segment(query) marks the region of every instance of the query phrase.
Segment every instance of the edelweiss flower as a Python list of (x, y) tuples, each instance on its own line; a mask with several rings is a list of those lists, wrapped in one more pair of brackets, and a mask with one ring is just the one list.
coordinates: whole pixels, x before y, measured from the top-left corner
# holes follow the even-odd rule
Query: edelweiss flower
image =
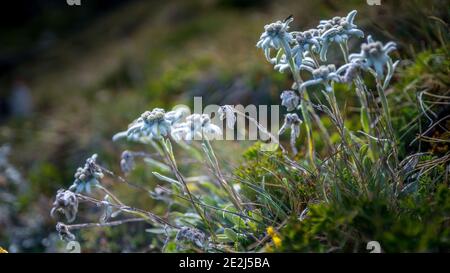
[(57, 193), (55, 202), (53, 203), (53, 207), (50, 213), (52, 217), (55, 217), (55, 212), (63, 213), (69, 223), (74, 221), (76, 217), (78, 210), (78, 199), (74, 192), (62, 189), (59, 189)]
[(188, 142), (194, 140), (201, 140), (205, 136), (209, 139), (213, 139), (218, 137), (222, 135), (221, 129), (217, 126), (211, 123), (210, 117), (205, 114), (193, 114), (185, 118), (187, 122), (180, 123), (173, 127), (171, 135), (177, 141), (184, 140)]
[(233, 129), (236, 122), (236, 118), (233, 106), (229, 105), (223, 105), (225, 106), (221, 106), (218, 110), (218, 112), (220, 120), (222, 120), (226, 119), (226, 123), (228, 128)]
[(302, 124), (302, 120), (298, 117), (298, 115), (294, 113), (292, 114), (289, 113), (285, 115), (284, 123), (282, 126), (279, 131), (279, 135), (283, 134), (289, 127), (291, 129), (290, 142), (293, 153), (296, 154), (298, 152), (295, 146), (296, 139), (299, 137), (300, 133), (300, 125)]
[(295, 63), (298, 67), (303, 64), (304, 54), (311, 51), (320, 52), (320, 42), (319, 31), (315, 29), (311, 29), (306, 31), (300, 32), (295, 32), (294, 35), (296, 43), (292, 50), (292, 54), (295, 60)]
[(284, 90), (280, 96), (282, 102), (281, 104), (287, 108), (287, 111), (292, 111), (296, 109), (300, 101), (300, 99), (293, 90)]
[[(263, 49), (266, 57), (269, 62), (274, 63), (270, 56), (270, 48), (276, 49), (285, 48), (285, 49), (289, 48), (289, 44), (293, 42), (293, 37), (291, 33), (288, 32), (289, 28), (289, 24), (293, 21), (293, 18), (290, 18), (284, 21), (278, 21), (274, 23), (269, 24), (264, 27), (265, 31), (261, 34), (260, 39), (256, 45), (259, 48)], [(290, 52), (284, 52), (290, 56)]]
[(366, 69), (373, 68), (378, 77), (382, 77), (384, 74), (384, 66), (387, 64), (391, 64), (392, 60), (388, 54), (392, 51), (396, 49), (396, 44), (393, 42), (389, 42), (383, 46), (381, 42), (373, 40), (371, 36), (367, 36), (367, 43), (363, 43), (361, 46), (361, 52), (358, 54), (351, 54), (348, 59), (352, 62), (358, 62), (362, 64), (362, 68)]
[(320, 52), (320, 58), (322, 61), (326, 61), (326, 56), (328, 48), (331, 43), (346, 43), (349, 38), (353, 36), (360, 37), (364, 37), (364, 32), (358, 29), (356, 25), (353, 22), (357, 12), (356, 10), (352, 10), (346, 17), (335, 17), (330, 20), (321, 20), (317, 28), (319, 30), (321, 39), (322, 45)]
[(335, 65), (331, 64), (329, 65), (323, 65), (316, 69), (310, 69), (311, 74), (312, 72), (313, 79), (304, 82), (300, 87), (301, 90), (309, 86), (318, 84), (322, 84), (324, 85), (327, 92), (331, 92), (332, 90), (331, 81), (334, 81), (339, 82), (340, 78), (338, 74), (337, 75)]
[(161, 137), (166, 137), (170, 133), (171, 127), (183, 117), (184, 113), (182, 110), (172, 111), (166, 113), (164, 109), (156, 108), (151, 111), (147, 111), (142, 114), (139, 118), (129, 125), (128, 131), (121, 132), (113, 136), (113, 141), (114, 141), (123, 137), (127, 137), (129, 140), (133, 140), (138, 141), (142, 138), (161, 139)]
[(336, 72), (339, 76), (344, 70), (345, 72), (346, 73), (342, 76), (340, 76), (340, 81), (346, 83), (350, 83), (355, 79), (358, 74), (358, 73), (361, 68), (361, 63), (358, 61), (354, 61), (340, 67)]
[(99, 184), (99, 180), (103, 178), (104, 175), (100, 167), (96, 165), (97, 154), (95, 154), (86, 160), (84, 167), (79, 167), (76, 172), (74, 176), (75, 180), (73, 184), (69, 189), (71, 191), (80, 192), (85, 191), (90, 193), (92, 184), (93, 185)]

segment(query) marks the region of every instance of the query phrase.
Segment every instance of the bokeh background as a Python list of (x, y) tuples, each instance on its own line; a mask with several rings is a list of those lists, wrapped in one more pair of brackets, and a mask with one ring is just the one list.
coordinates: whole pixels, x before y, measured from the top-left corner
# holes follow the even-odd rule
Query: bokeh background
[[(284, 0), (280, 1), (260, 0), (183, 0), (155, 1), (81, 0), (81, 6), (68, 6), (64, 0), (49, 0), (33, 1), (20, 0), (2, 4), (0, 14), (0, 148), (0, 246), (12, 252), (64, 251), (64, 247), (54, 230), (56, 222), (49, 214), (55, 192), (62, 187), (67, 188), (73, 181), (74, 170), (91, 154), (98, 153), (101, 163), (111, 169), (119, 172), (119, 158), (124, 146), (112, 142), (111, 137), (116, 131), (122, 130), (141, 113), (154, 107), (169, 108), (180, 102), (191, 106), (193, 96), (202, 96), (204, 104), (278, 104), (280, 91), (290, 86), (289, 76), (274, 72), (255, 45), (265, 24), (294, 14), (293, 30), (315, 27), (319, 19), (348, 14), (349, 10), (358, 9), (356, 23), (380, 40), (394, 40), (399, 46), (398, 56), (407, 61), (423, 50), (436, 48), (443, 43), (436, 31), (438, 25), (447, 24), (449, 16), (448, 1), (381, 1), (381, 6), (369, 6), (365, 0), (335, 1)], [(152, 251), (152, 239), (140, 223), (109, 229), (93, 229), (82, 233), (83, 251)], [(156, 212), (164, 210), (147, 196), (143, 196), (106, 180), (107, 185), (114, 188), (124, 200), (135, 206), (150, 208)], [(247, 144), (233, 143), (222, 156), (232, 165), (240, 162), (239, 154)], [(151, 186), (155, 179), (148, 168), (141, 166), (133, 174), (132, 179)]]

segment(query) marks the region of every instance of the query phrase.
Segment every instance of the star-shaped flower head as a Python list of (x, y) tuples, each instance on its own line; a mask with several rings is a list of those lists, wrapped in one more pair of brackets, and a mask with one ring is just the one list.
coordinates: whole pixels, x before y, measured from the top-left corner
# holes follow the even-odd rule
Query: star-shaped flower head
[(60, 189), (57, 193), (51, 212), (51, 216), (54, 217), (56, 212), (63, 213), (69, 223), (74, 221), (76, 217), (78, 210), (78, 199), (76, 195), (71, 191)]
[(387, 64), (391, 64), (392, 60), (388, 54), (392, 51), (396, 49), (396, 44), (393, 42), (389, 42), (384, 45), (378, 41), (374, 41), (372, 37), (368, 35), (367, 39), (367, 43), (363, 43), (361, 46), (361, 52), (358, 54), (351, 54), (348, 59), (352, 62), (356, 62), (360, 63), (363, 69), (374, 69), (376, 74), (379, 78), (383, 77), (384, 73), (384, 66)]
[(93, 154), (90, 158), (87, 159), (85, 164), (83, 167), (79, 167), (76, 172), (74, 176), (75, 179), (73, 185), (69, 189), (70, 191), (81, 192), (85, 191), (90, 194), (91, 190), (91, 186), (95, 186), (95, 185), (99, 184), (99, 180), (101, 180), (104, 176), (103, 172), (96, 162), (97, 154)]
[(118, 133), (112, 137), (114, 141), (121, 138), (125, 137), (130, 140), (137, 141), (142, 141), (148, 139), (154, 139), (158, 140), (169, 135), (172, 126), (177, 122), (184, 116), (185, 112), (182, 110), (171, 111), (166, 113), (164, 109), (156, 108), (151, 111), (146, 111), (137, 119), (132, 123), (131, 123), (126, 131)]
[(339, 82), (340, 78), (336, 72), (336, 67), (332, 64), (328, 65), (324, 65), (319, 67), (320, 68), (310, 70), (311, 74), (312, 72), (313, 79), (308, 80), (301, 84), (300, 89), (303, 90), (307, 87), (310, 86), (320, 84), (324, 85), (325, 89), (327, 92), (331, 92), (332, 90), (331, 82), (334, 81)]
[(179, 123), (173, 127), (171, 134), (173, 138), (177, 141), (183, 140), (187, 142), (194, 140), (201, 140), (205, 137), (208, 139), (213, 139), (217, 138), (222, 135), (222, 130), (218, 126), (211, 123), (210, 117), (206, 114), (193, 114), (185, 118), (187, 119), (185, 122)]
[(295, 59), (295, 64), (298, 66), (302, 65), (303, 58), (306, 53), (313, 51), (318, 53), (320, 50), (320, 34), (319, 30), (315, 29), (311, 29), (306, 31), (300, 32), (294, 32), (294, 39), (296, 43), (292, 50), (292, 54)]
[(340, 76), (340, 81), (340, 82), (347, 83), (351, 83), (357, 76), (359, 72), (359, 71), (362, 67), (361, 62), (357, 60), (355, 60), (355, 61), (347, 63), (348, 64), (343, 65), (337, 69), (336, 73), (339, 75), (343, 72), (345, 72), (343, 76)]
[[(264, 26), (264, 32), (261, 34), (260, 39), (257, 43), (256, 46), (262, 49), (264, 52), (267, 60), (272, 63), (275, 61), (271, 59), (270, 53), (270, 49), (288, 48), (289, 44), (293, 42), (293, 38), (292, 34), (288, 32), (289, 28), (289, 24), (293, 21), (293, 18), (290, 18), (284, 21), (278, 21)], [(285, 54), (290, 54), (290, 52), (285, 52)]]
[(284, 133), (289, 127), (291, 131), (290, 138), (290, 144), (294, 154), (297, 154), (297, 150), (295, 146), (296, 139), (299, 137), (300, 133), (300, 125), (303, 123), (296, 113), (290, 114), (292, 113), (289, 113), (285, 115), (285, 117), (284, 122), (282, 126), (279, 131), (280, 135)]
[(282, 101), (281, 105), (286, 107), (287, 109), (287, 111), (292, 111), (296, 109), (299, 104), (300, 100), (299, 96), (297, 96), (295, 92), (291, 90), (284, 90), (280, 96), (280, 97)]
[(321, 20), (317, 28), (319, 30), (321, 39), (322, 45), (320, 52), (320, 58), (322, 61), (326, 61), (326, 55), (329, 47), (331, 43), (337, 43), (339, 44), (346, 43), (349, 38), (354, 36), (359, 37), (364, 37), (364, 32), (358, 28), (353, 22), (357, 12), (356, 10), (352, 10), (346, 17), (335, 17), (329, 20)]

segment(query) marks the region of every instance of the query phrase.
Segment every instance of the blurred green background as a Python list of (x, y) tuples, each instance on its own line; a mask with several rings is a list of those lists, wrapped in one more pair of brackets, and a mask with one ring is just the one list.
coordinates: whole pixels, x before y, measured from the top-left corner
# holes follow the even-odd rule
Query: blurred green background
[[(350, 10), (357, 9), (356, 23), (382, 41), (393, 40), (399, 44), (398, 56), (407, 61), (423, 50), (436, 48), (445, 43), (436, 32), (437, 25), (447, 24), (449, 15), (448, 1), (381, 1), (381, 6), (370, 6), (363, 0), (342, 1), (270, 0), (242, 0), (100, 1), (81, 1), (81, 6), (69, 6), (63, 1), (15, 1), (2, 8), (0, 31), (0, 144), (9, 146), (9, 155), (3, 145), (3, 161), (0, 153), (0, 246), (12, 252), (63, 251), (63, 246), (54, 231), (55, 220), (48, 216), (55, 192), (62, 187), (67, 188), (73, 181), (73, 172), (91, 153), (99, 153), (100, 163), (119, 173), (119, 156), (125, 145), (111, 142), (111, 136), (124, 128), (141, 113), (154, 107), (169, 108), (179, 103), (192, 105), (194, 96), (203, 96), (203, 104), (278, 104), (280, 91), (290, 86), (291, 79), (286, 75), (275, 73), (255, 45), (266, 23), (283, 19), (292, 14), (295, 18), (292, 29), (304, 29), (315, 27), (320, 19), (347, 14)], [(93, 229), (83, 234), (83, 251), (152, 251), (152, 238), (145, 233), (143, 224), (132, 224), (112, 229)], [(158, 211), (158, 206), (149, 198), (110, 182), (120, 197), (134, 205)], [(243, 151), (247, 144), (230, 143), (231, 149), (221, 155), (234, 166), (242, 160), (235, 155)], [(134, 172), (132, 179), (151, 185), (155, 183), (151, 171), (142, 166)]]

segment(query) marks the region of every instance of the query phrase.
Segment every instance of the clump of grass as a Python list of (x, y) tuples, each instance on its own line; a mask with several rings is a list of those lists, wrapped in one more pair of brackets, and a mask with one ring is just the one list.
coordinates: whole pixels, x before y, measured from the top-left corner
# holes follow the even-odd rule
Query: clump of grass
[[(288, 153), (281, 143), (255, 120), (248, 118), (262, 132), (269, 135), (279, 149), (267, 152), (259, 142), (244, 154), (245, 164), (231, 172), (223, 168), (220, 159), (215, 150), (213, 140), (222, 135), (222, 130), (212, 122), (211, 116), (204, 114), (187, 115), (184, 108), (167, 112), (159, 107), (145, 112), (128, 126), (127, 130), (114, 135), (113, 141), (125, 140), (143, 145), (143, 150), (123, 152), (120, 164), (125, 174), (133, 172), (135, 165), (142, 160), (152, 167), (153, 175), (163, 183), (149, 190), (144, 183), (134, 183), (99, 164), (95, 155), (87, 159), (85, 165), (76, 171), (74, 184), (68, 191), (60, 190), (52, 212), (61, 212), (71, 222), (76, 219), (79, 202), (93, 204), (102, 209), (98, 222), (75, 224), (58, 223), (57, 229), (62, 239), (71, 240), (75, 239), (74, 230), (96, 227), (109, 227), (134, 222), (144, 222), (151, 226), (147, 231), (157, 238), (155, 243), (160, 251), (228, 252), (269, 250), (277, 251), (363, 251), (366, 241), (379, 240), (386, 251), (440, 251), (448, 248), (448, 164), (450, 157), (447, 150), (441, 155), (421, 151), (407, 152), (402, 149), (397, 112), (391, 108), (393, 102), (389, 87), (399, 62), (392, 60), (390, 54), (397, 48), (394, 42), (383, 43), (376, 41), (369, 35), (358, 53), (349, 53), (348, 40), (361, 39), (365, 34), (355, 23), (356, 10), (345, 16), (320, 21), (316, 29), (301, 31), (289, 31), (290, 18), (266, 25), (257, 46), (262, 49), (267, 60), (279, 72), (289, 72), (293, 80), (292, 88), (280, 94), (281, 103), (290, 113), (286, 114), (280, 134), (289, 131), (292, 153)], [(161, 214), (126, 204), (102, 182), (107, 177), (167, 205), (167, 210)], [(418, 139), (424, 139), (429, 129), (440, 125), (444, 118), (436, 120), (438, 115), (427, 104), (422, 95), (428, 95), (441, 102), (449, 98), (446, 94), (433, 94), (427, 89), (414, 101), (419, 105), (411, 111), (430, 119), (432, 123), (418, 130)], [(360, 124), (350, 127), (346, 121), (345, 106), (338, 102), (336, 95), (338, 85), (346, 85), (356, 98)], [(227, 121), (227, 126), (234, 126), (236, 118), (246, 115), (227, 105), (221, 107), (217, 114)], [(395, 236), (408, 239), (423, 233), (419, 244), (415, 242), (395, 245)], [(340, 53), (329, 62), (329, 48), (338, 48)], [(186, 176), (186, 168), (198, 169), (194, 176)], [(306, 135), (299, 151), (298, 141), (302, 131)], [(438, 136), (431, 139), (436, 143), (448, 141)], [(437, 232), (440, 236), (434, 240), (428, 235)], [(414, 205), (414, 200), (430, 211)], [(321, 139), (320, 152), (317, 137)], [(148, 146), (153, 152), (145, 151)]]

